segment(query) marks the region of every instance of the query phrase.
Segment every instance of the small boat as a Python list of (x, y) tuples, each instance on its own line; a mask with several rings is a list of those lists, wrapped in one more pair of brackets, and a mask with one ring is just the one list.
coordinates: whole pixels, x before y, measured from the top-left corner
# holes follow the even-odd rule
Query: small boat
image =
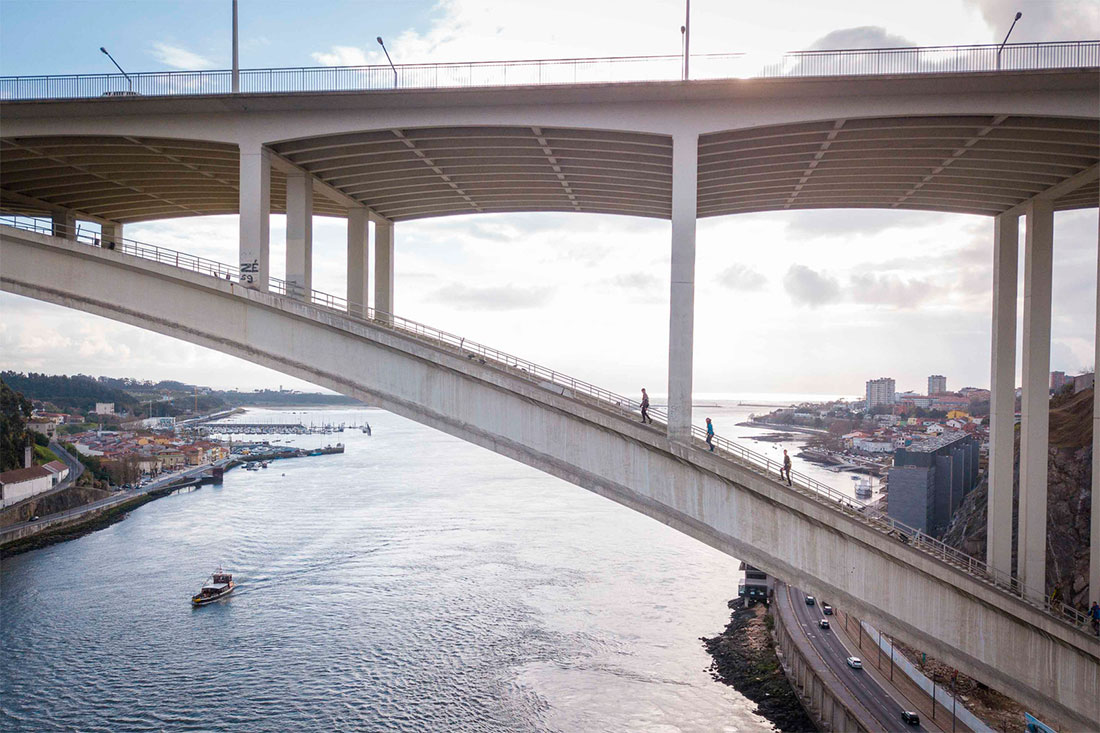
[(204, 605), (220, 599), (232, 593), (236, 586), (232, 579), (232, 574), (224, 573), (220, 567), (212, 574), (209, 582), (204, 584), (198, 594), (194, 595), (191, 600), (192, 604), (196, 606)]
[[(870, 480), (864, 477), (857, 485), (855, 491), (856, 497), (859, 499), (870, 499), (872, 496), (872, 489)], [(856, 480), (855, 476), (852, 480)]]

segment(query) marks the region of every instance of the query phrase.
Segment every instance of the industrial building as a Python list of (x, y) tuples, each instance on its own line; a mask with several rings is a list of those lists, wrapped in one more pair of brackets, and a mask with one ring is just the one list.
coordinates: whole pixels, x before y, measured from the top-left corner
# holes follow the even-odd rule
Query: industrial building
[(930, 534), (935, 534), (946, 528), (953, 514), (965, 496), (978, 482), (979, 443), (971, 434), (957, 432), (948, 432), (934, 438), (899, 449), (895, 453), (894, 466), (889, 470), (888, 487), (888, 513), (892, 518)]

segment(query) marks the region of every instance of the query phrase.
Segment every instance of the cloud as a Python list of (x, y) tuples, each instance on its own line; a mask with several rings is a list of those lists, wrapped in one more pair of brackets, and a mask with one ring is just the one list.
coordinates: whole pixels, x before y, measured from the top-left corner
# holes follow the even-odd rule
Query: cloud
[(763, 274), (752, 268), (739, 263), (736, 263), (717, 274), (716, 280), (722, 285), (733, 290), (744, 291), (756, 291), (761, 290), (768, 280)]
[(803, 265), (791, 265), (783, 279), (784, 288), (795, 304), (815, 307), (835, 302), (840, 299), (840, 287), (835, 278), (822, 274)]
[(855, 302), (874, 305), (888, 305), (899, 309), (915, 307), (928, 299), (938, 292), (936, 285), (928, 280), (917, 278), (907, 279), (889, 274), (860, 274), (851, 276), (851, 297)]
[(835, 30), (811, 43), (809, 50), (830, 50), (853, 49), (915, 47), (915, 43), (901, 36), (888, 33), (882, 26), (862, 26)]
[(620, 275), (610, 279), (609, 281), (620, 288), (638, 290), (651, 290), (660, 288), (664, 285), (664, 281), (660, 278), (654, 275), (643, 272), (636, 272), (624, 275)]
[(205, 57), (180, 47), (163, 42), (153, 42), (153, 54), (156, 59), (167, 66), (177, 69), (191, 70), (212, 68), (216, 65)]
[(458, 283), (454, 283), (438, 289), (427, 296), (431, 300), (441, 302), (458, 309), (468, 310), (485, 309), (499, 311), (537, 308), (548, 303), (553, 294), (553, 287), (534, 287), (502, 286), (478, 288)]
[(330, 52), (314, 52), (310, 54), (313, 59), (324, 66), (362, 66), (374, 64), (378, 55), (375, 51), (369, 54), (359, 47), (345, 46), (332, 46)]
[(834, 235), (838, 236), (857, 234), (861, 236), (868, 236), (892, 229), (912, 229), (936, 225), (944, 221), (946, 216), (928, 212), (868, 209), (852, 210), (797, 211), (781, 214), (789, 234), (806, 235), (816, 237)]

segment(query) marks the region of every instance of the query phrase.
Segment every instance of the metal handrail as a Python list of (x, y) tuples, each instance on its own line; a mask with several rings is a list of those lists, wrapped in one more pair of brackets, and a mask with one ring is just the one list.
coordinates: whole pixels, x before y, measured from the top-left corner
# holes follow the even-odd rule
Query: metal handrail
[[(676, 81), (681, 78), (683, 58), (678, 55), (583, 58), (396, 65), (397, 76), (389, 65), (301, 67), (246, 69), (239, 71), (240, 94), (340, 91), (371, 91), (656, 81)], [(1094, 68), (1100, 66), (1100, 40), (1009, 44), (999, 53), (1000, 44), (893, 48), (796, 51), (766, 58), (742, 53), (705, 54), (691, 57), (692, 80), (743, 78), (786, 78), (1009, 71), (1070, 68)], [(119, 74), (32, 75), (0, 77), (0, 100), (148, 96), (213, 95), (234, 93), (231, 70), (192, 70)]]
[[(632, 420), (640, 413), (640, 402), (527, 360), (448, 332), (321, 291), (311, 290), (308, 302), (303, 288), (280, 279), (268, 278), (268, 292), (292, 298), (301, 303), (346, 317), (397, 330), (426, 342), (452, 350), (530, 380), (544, 387), (554, 387), (562, 396), (588, 402)], [(1089, 623), (1087, 615), (1075, 609), (1028, 592), (1016, 577), (996, 570), (986, 563), (889, 516), (875, 505), (851, 497), (800, 472), (792, 471), (790, 489), (818, 501), (991, 585), (1084, 631)], [(235, 283), (239, 282), (237, 268), (208, 259), (125, 238), (104, 239), (100, 234), (77, 227), (70, 234), (74, 240)], [(785, 485), (779, 477), (780, 463), (716, 434), (712, 439), (716, 454), (756, 473)], [(67, 233), (65, 226), (25, 217), (0, 216), (0, 225), (56, 236)], [(701, 426), (691, 425), (694, 448), (708, 450), (707, 433)], [(667, 425), (667, 411), (652, 406), (648, 414)]]

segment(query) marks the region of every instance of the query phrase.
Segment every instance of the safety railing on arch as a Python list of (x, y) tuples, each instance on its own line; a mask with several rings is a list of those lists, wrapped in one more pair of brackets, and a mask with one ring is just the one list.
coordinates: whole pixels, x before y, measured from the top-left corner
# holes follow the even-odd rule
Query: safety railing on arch
[[(467, 88), (681, 80), (683, 58), (678, 55), (402, 64), (392, 68), (388, 65), (240, 69), (238, 81), (240, 93), (253, 94)], [(727, 53), (692, 55), (690, 62), (692, 80), (748, 78), (797, 78), (1007, 71), (1071, 68), (1095, 68), (1100, 65), (1100, 40), (996, 45), (977, 45), (800, 51), (776, 54)], [(232, 71), (222, 69), (155, 72), (17, 76), (0, 77), (0, 99), (9, 100), (233, 94)]]
[[(280, 279), (269, 278), (267, 291), (325, 311), (392, 329), (518, 375), (569, 398), (589, 403), (633, 420), (640, 415), (640, 402), (544, 366), (454, 334), (321, 291), (312, 290), (307, 300), (304, 288)], [(996, 571), (985, 562), (890, 517), (878, 506), (854, 498), (800, 472), (792, 471), (789, 489), (827, 504), (851, 517), (916, 549), (1010, 594), (1084, 631), (1088, 631), (1089, 618), (1081, 611), (1027, 591), (1016, 577)], [(228, 264), (126, 238), (103, 237), (99, 232), (78, 227), (70, 231), (50, 221), (25, 217), (0, 216), (0, 225), (69, 239), (238, 284), (238, 269)], [(712, 439), (716, 454), (760, 475), (786, 485), (780, 477), (780, 463), (716, 434)], [(691, 429), (695, 447), (708, 449), (706, 430), (694, 424)], [(667, 424), (667, 411), (654, 407), (649, 410), (650, 415)]]

